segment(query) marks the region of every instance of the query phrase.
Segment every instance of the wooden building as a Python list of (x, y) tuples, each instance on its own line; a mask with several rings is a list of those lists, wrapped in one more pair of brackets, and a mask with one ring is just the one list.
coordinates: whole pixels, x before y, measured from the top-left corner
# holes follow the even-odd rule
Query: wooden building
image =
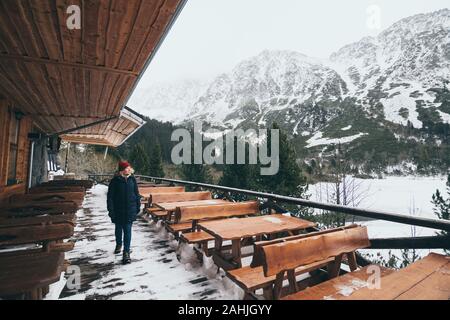
[(144, 121), (136, 114), (125, 106), (137, 83), (185, 4), (185, 0), (36, 0), (28, 1), (2, 0), (0, 6), (0, 203), (15, 193), (25, 193), (27, 188), (46, 179), (48, 152), (58, 148), (58, 139), (79, 143), (118, 146), (143, 125)]

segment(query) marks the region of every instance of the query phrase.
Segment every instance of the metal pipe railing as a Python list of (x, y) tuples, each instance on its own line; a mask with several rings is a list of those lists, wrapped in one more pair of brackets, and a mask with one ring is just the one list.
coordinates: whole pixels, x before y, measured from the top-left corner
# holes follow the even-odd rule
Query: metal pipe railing
[[(136, 175), (136, 177), (151, 180), (204, 188), (228, 192), (239, 193), (266, 199), (270, 201), (286, 203), (308, 207), (353, 215), (368, 218), (393, 222), (410, 225), (424, 227), (446, 231), (450, 231), (450, 221), (435, 219), (409, 216), (409, 215), (370, 210), (340, 205), (312, 201), (293, 197), (250, 190), (229, 187), (210, 184), (188, 181), (166, 178), (155, 177), (142, 175)], [(112, 176), (110, 175), (89, 175), (92, 176)]]

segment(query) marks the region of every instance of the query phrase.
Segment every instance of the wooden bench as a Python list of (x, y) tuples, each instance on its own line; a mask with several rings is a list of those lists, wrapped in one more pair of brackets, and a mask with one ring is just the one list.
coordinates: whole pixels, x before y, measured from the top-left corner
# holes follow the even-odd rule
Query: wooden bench
[(171, 185), (167, 184), (161, 184), (137, 180), (138, 187), (168, 187)]
[(139, 187), (138, 186), (140, 195), (142, 196), (141, 201), (143, 204), (148, 205), (149, 198), (151, 194), (162, 193), (174, 193), (185, 192), (185, 187), (183, 186), (175, 186), (173, 187)]
[(7, 297), (19, 294), (25, 294), (25, 298), (35, 300), (43, 298), (45, 291), (48, 291), (48, 286), (53, 283), (59, 281), (61, 272), (65, 269), (64, 253), (54, 252), (19, 252), (12, 254), (10, 253), (0, 254), (0, 297)]
[(32, 216), (8, 217), (0, 216), (0, 227), (13, 226), (23, 226), (32, 225), (47, 224), (68, 223), (75, 226), (76, 217), (74, 213), (60, 213), (62, 214), (44, 215)]
[(40, 184), (39, 186), (81, 186), (85, 188), (86, 189), (91, 189), (93, 186), (94, 182), (90, 180), (53, 180), (51, 181), (45, 182)]
[(74, 230), (74, 222), (64, 220), (62, 221), (58, 221), (53, 217), (50, 218), (46, 217), (40, 217), (38, 218), (23, 218), (27, 221), (20, 221), (23, 219), (9, 219), (11, 223), (5, 223), (0, 225), (0, 246), (36, 243), (47, 243), (53, 241), (61, 240), (72, 237)]
[(75, 214), (78, 209), (78, 205), (72, 201), (63, 201), (59, 202), (44, 202), (36, 204), (17, 204), (4, 206), (0, 206), (0, 218), (19, 218), (30, 217), (42, 215), (50, 215), (71, 214)]
[(174, 213), (178, 207), (187, 207), (212, 206), (232, 203), (226, 200), (220, 199), (208, 199), (206, 200), (193, 200), (189, 201), (167, 202), (156, 202), (152, 203), (152, 208), (149, 210), (158, 210), (155, 208), (159, 208), (159, 210), (166, 211), (168, 215), (164, 219), (167, 224), (167, 222), (174, 223)]
[(181, 192), (185, 192), (185, 187), (183, 186), (175, 186), (171, 187), (139, 187), (139, 193), (140, 191), (141, 195), (148, 194), (148, 197), (150, 194), (157, 193), (168, 193)]
[[(243, 253), (241, 248), (251, 246), (256, 241), (260, 241), (264, 239), (272, 239), (295, 235), (297, 235), (306, 230), (310, 230), (316, 226), (316, 223), (295, 217), (279, 214), (270, 214), (268, 215), (260, 215), (245, 217), (237, 219), (225, 219), (202, 221), (198, 222), (198, 228), (207, 232), (215, 237), (215, 243), (214, 247), (213, 258), (217, 265), (226, 270), (234, 269), (242, 267), (242, 258), (248, 255), (248, 253)], [(230, 247), (222, 245), (226, 241), (231, 241), (231, 254), (228, 252)]]
[(27, 204), (25, 205), (33, 204), (46, 203), (66, 201), (72, 201), (76, 203), (79, 207), (83, 204), (85, 194), (81, 192), (62, 192), (58, 193), (52, 193), (36, 194), (14, 195), (9, 198), (9, 203), (12, 204)]
[(184, 192), (164, 193), (160, 193), (150, 194), (148, 201), (148, 208), (144, 211), (151, 216), (156, 220), (161, 219), (166, 217), (168, 213), (167, 211), (157, 207), (151, 207), (153, 203), (167, 203), (188, 201), (201, 200), (207, 200), (212, 199), (211, 193), (208, 191), (202, 191), (198, 192)]
[(262, 246), (261, 251), (263, 262), (264, 277), (270, 277), (275, 276), (275, 281), (273, 287), (273, 299), (280, 299), (282, 292), (284, 279), (286, 273), (289, 284), (288, 291), (290, 295), (300, 290), (295, 275), (295, 270), (300, 267), (304, 267), (313, 264), (323, 262), (333, 257), (333, 261), (327, 265), (329, 279), (339, 276), (343, 255), (347, 255), (351, 271), (355, 271), (357, 267), (354, 250), (365, 248), (370, 246), (366, 227), (361, 227), (358, 226), (347, 229), (305, 237)]
[[(256, 290), (263, 289), (263, 294), (266, 299), (272, 299), (272, 288), (276, 278), (275, 276), (265, 277), (263, 269), (264, 258), (262, 254), (262, 247), (266, 245), (281, 243), (292, 240), (306, 238), (356, 227), (356, 225), (332, 229), (331, 229), (293, 236), (266, 241), (254, 242), (253, 257), (250, 266), (246, 266), (241, 268), (226, 271), (228, 277), (245, 291), (247, 297), (256, 297)], [(334, 258), (329, 258), (322, 261), (320, 261), (296, 268), (294, 273), (297, 275), (303, 274), (323, 267), (334, 261)]]
[(175, 202), (186, 201), (201, 200), (205, 200), (212, 199), (211, 192), (207, 191), (200, 191), (198, 192), (184, 192), (162, 193), (154, 193), (150, 194), (149, 199), (149, 204), (161, 202)]
[[(380, 266), (368, 266), (358, 271), (349, 273), (322, 283), (318, 285), (284, 297), (287, 300), (450, 300), (450, 257), (434, 253), (430, 253), (429, 255), (415, 262), (400, 270), (393, 270), (384, 268)], [(368, 286), (369, 283), (374, 284), (372, 279), (368, 278), (374, 276), (374, 270), (380, 270), (379, 288), (372, 288)]]
[(214, 220), (234, 217), (251, 216), (256, 215), (260, 213), (258, 201), (249, 201), (247, 202), (232, 203), (210, 206), (204, 206), (182, 207), (177, 208), (175, 212), (175, 223), (167, 225), (171, 232), (182, 232), (181, 236), (181, 240), (191, 244), (196, 244), (202, 247), (205, 254), (209, 255), (208, 242), (215, 239), (212, 235), (202, 230), (198, 230), (197, 225), (199, 221), (206, 220)]
[(431, 252), (425, 257), (403, 268), (385, 276), (380, 279), (380, 287), (376, 290), (367, 286), (358, 288), (348, 295), (338, 298), (342, 300), (446, 300), (450, 300), (450, 256)]
[[(365, 285), (369, 279), (374, 274), (370, 271), (375, 265), (367, 266), (360, 269), (340, 276), (310, 287), (296, 293), (284, 296), (281, 300), (336, 300), (350, 293), (354, 290)], [(375, 266), (380, 269), (380, 276), (383, 277), (394, 272), (394, 270), (379, 266)], [(340, 291), (339, 288), (343, 288)]]
[(78, 192), (85, 193), (86, 189), (82, 186), (38, 186), (36, 187), (32, 188), (27, 192), (30, 194), (53, 193), (70, 192)]

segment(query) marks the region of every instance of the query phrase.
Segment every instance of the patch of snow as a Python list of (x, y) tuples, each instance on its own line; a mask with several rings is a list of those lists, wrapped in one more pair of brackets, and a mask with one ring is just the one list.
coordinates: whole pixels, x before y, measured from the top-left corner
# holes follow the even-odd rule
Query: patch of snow
[(273, 223), (277, 224), (281, 224), (283, 222), (279, 219), (274, 217), (264, 217), (263, 220)]
[(450, 114), (442, 112), (441, 110), (437, 110), (440, 116), (444, 123), (449, 123), (450, 125)]
[(310, 148), (315, 146), (322, 145), (338, 144), (339, 143), (343, 144), (345, 143), (349, 143), (363, 136), (367, 135), (367, 133), (360, 133), (350, 136), (339, 138), (324, 138), (322, 137), (323, 133), (319, 131), (312, 137), (309, 140), (305, 141), (309, 144), (305, 148)]
[(45, 300), (57, 300), (59, 297), (66, 284), (65, 273), (61, 273), (60, 279), (58, 282), (54, 283), (49, 286), (49, 291), (47, 295), (42, 299)]
[[(122, 256), (113, 254), (115, 244), (114, 233), (114, 226), (109, 219), (106, 208), (106, 198), (107, 186), (97, 185), (92, 188), (83, 205), (83, 209), (77, 212), (77, 220), (78, 228), (74, 236), (75, 248), (66, 254), (66, 258), (74, 265), (80, 266), (83, 278), (86, 272), (86, 281), (82, 281), (82, 289), (73, 291), (65, 288), (61, 298), (65, 300), (86, 299), (159, 299), (196, 300), (204, 298), (211, 299), (233, 299), (242, 297), (239, 288), (224, 284), (225, 273), (215, 272), (213, 261), (206, 259), (203, 266), (196, 256), (191, 245), (178, 246), (172, 235), (168, 235), (161, 223), (156, 223), (139, 220), (133, 224), (133, 229), (131, 253), (132, 263), (123, 266), (121, 262)], [(90, 279), (90, 274), (95, 276)]]
[(341, 128), (342, 131), (346, 131), (351, 129), (352, 127), (352, 125), (348, 125), (350, 126), (347, 126), (343, 128)]
[(335, 287), (338, 291), (338, 294), (340, 294), (344, 296), (349, 296), (356, 290), (363, 288), (367, 286), (367, 282), (359, 280), (360, 279), (353, 279), (349, 285), (335, 285)]

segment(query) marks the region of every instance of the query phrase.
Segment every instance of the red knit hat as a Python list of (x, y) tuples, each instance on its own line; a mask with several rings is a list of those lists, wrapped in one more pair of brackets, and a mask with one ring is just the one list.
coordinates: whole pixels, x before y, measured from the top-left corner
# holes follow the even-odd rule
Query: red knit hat
[(125, 161), (120, 161), (118, 165), (119, 169), (119, 171), (123, 171), (124, 170), (128, 167), (130, 167), (130, 166), (129, 162)]

